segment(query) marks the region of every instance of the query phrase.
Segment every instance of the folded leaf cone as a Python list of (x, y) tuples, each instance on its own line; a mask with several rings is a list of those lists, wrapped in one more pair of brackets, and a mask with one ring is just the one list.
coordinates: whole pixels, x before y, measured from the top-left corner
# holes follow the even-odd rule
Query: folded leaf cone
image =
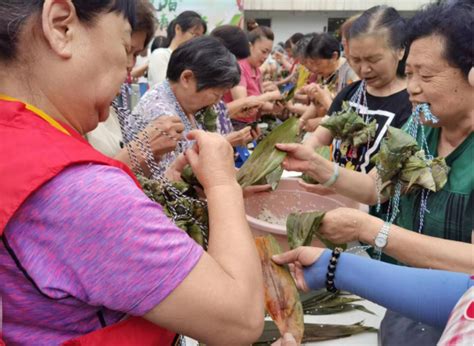
[(290, 273), (286, 267), (279, 265), (272, 261), (272, 256), (281, 253), (281, 249), (273, 236), (266, 236), (264, 237), (257, 237), (255, 240), (262, 267), (264, 282), (264, 288), (265, 306), (268, 313), (278, 327), (281, 335), (288, 332), (292, 334), (300, 344), (304, 331), (304, 323), (302, 306), (298, 292), (294, 281)]
[(393, 195), (397, 181), (401, 180), (403, 193), (408, 193), (420, 188), (424, 188), (433, 192), (437, 192), (446, 184), (449, 170), (444, 158), (440, 157), (429, 159), (424, 151), (420, 149), (415, 139), (411, 136), (402, 130), (390, 127), (386, 138), (382, 141), (379, 152), (372, 159), (377, 168), (378, 174), (384, 186), (381, 192), (382, 196), (389, 196)]
[(286, 226), (288, 242), (291, 249), (293, 249), (299, 246), (310, 246), (315, 236), (328, 248), (333, 249), (337, 246), (344, 248), (346, 248), (346, 244), (336, 245), (321, 235), (318, 231), (325, 214), (325, 212), (317, 211), (308, 212), (292, 213), (288, 215)]
[(371, 139), (375, 138), (376, 126), (376, 120), (373, 120), (367, 125), (364, 120), (353, 108), (349, 106), (348, 102), (344, 102), (341, 111), (334, 114), (323, 121), (320, 125), (331, 131), (332, 135), (337, 139), (341, 139), (343, 147), (353, 146), (354, 147), (358, 147), (371, 141)]
[(274, 146), (278, 143), (293, 143), (297, 141), (298, 122), (297, 118), (291, 117), (275, 129), (263, 140), (259, 143), (253, 152), (239, 170), (237, 174), (237, 179), (240, 185), (243, 187), (259, 184), (271, 184), (274, 188), (278, 184), (283, 170), (281, 164), (286, 156), (285, 152), (279, 150)]

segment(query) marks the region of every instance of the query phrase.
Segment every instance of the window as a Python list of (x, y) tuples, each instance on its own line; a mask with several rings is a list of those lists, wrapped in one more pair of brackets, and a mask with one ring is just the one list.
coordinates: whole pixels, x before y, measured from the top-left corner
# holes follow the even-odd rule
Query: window
[(337, 34), (338, 37), (339, 35), (339, 30), (340, 26), (344, 23), (347, 18), (328, 18), (328, 28), (327, 32), (331, 34)]
[(266, 19), (268, 18), (257, 18), (256, 21), (257, 22), (259, 26), (264, 26), (271, 27), (271, 20), (270, 18)]

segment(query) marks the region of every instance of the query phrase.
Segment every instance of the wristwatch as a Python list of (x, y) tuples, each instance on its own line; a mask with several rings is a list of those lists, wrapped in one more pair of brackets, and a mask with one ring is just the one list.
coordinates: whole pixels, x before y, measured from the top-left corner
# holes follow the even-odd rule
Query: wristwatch
[(388, 237), (390, 229), (391, 223), (385, 221), (382, 227), (377, 235), (374, 239), (375, 248), (374, 248), (376, 256), (380, 260), (382, 252), (385, 246), (387, 245), (388, 241)]

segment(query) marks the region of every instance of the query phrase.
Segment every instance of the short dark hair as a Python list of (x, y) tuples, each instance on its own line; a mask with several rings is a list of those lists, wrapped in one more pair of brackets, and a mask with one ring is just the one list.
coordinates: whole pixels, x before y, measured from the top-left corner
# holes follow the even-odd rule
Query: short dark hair
[[(353, 22), (351, 27), (349, 30), (348, 41), (349, 40), (365, 35), (385, 35), (386, 41), (389, 48), (393, 50), (402, 49), (406, 47), (406, 22), (395, 8), (383, 5), (381, 6), (375, 6), (365, 11)], [(404, 76), (405, 72), (405, 61), (409, 51), (405, 50), (405, 54), (403, 58), (399, 63), (397, 69), (397, 76)]]
[(195, 11), (185, 11), (180, 13), (177, 17), (170, 22), (167, 28), (167, 36), (168, 40), (167, 45), (168, 48), (176, 34), (176, 25), (179, 25), (183, 32), (186, 32), (191, 29), (197, 26), (203, 26), (204, 35), (207, 31), (207, 24), (203, 18)]
[(217, 27), (212, 31), (210, 35), (220, 40), (221, 42), (231, 53), (235, 55), (237, 59), (244, 59), (250, 56), (250, 50), (248, 38), (246, 33), (240, 28), (236, 26), (230, 25), (223, 25), (218, 27)]
[(303, 36), (296, 44), (293, 49), (293, 55), (296, 57), (304, 57), (307, 47), (310, 41), (317, 35), (319, 34), (315, 33), (308, 33)]
[(156, 29), (157, 20), (155, 16), (155, 9), (149, 0), (137, 0), (136, 3), (136, 23), (134, 27), (134, 32), (145, 32), (146, 36), (145, 41), (145, 48), (150, 43), (154, 36)]
[(272, 41), (274, 40), (274, 34), (272, 30), (268, 27), (264, 26), (260, 26), (248, 33), (248, 39), (251, 44), (253, 44), (258, 40), (265, 38)]
[(439, 36), (444, 42), (444, 57), (450, 65), (460, 69), (467, 79), (470, 70), (473, 66), (474, 49), (473, 40), (474, 34), (473, 30), (474, 20), (473, 11), (474, 7), (472, 1), (457, 1), (445, 4), (428, 5), (417, 13), (409, 22), (408, 27), (408, 46), (418, 39), (434, 35)]
[(172, 82), (177, 82), (180, 78), (183, 71), (190, 70), (194, 73), (197, 83), (197, 91), (210, 88), (232, 88), (240, 82), (240, 69), (235, 57), (218, 39), (208, 36), (204, 36), (192, 39), (178, 47), (171, 55), (167, 71), (167, 78)]
[(167, 38), (164, 36), (156, 36), (153, 41), (151, 47), (151, 52), (152, 52), (157, 49), (160, 48), (166, 47), (167, 42)]
[(309, 42), (307, 46), (304, 54), (305, 58), (332, 59), (334, 52), (336, 52), (339, 58), (341, 54), (341, 47), (339, 42), (336, 38), (331, 35), (327, 33), (315, 34)]
[(293, 45), (297, 43), (300, 39), (304, 37), (305, 36), (301, 33), (296, 33), (292, 35), (289, 39), (289, 40)]
[[(45, 0), (4, 0), (0, 2), (0, 59), (7, 62), (16, 58), (18, 47), (18, 42), (21, 30), (29, 18), (41, 12)], [(93, 25), (96, 18), (100, 13), (114, 12), (123, 14), (134, 28), (135, 26), (136, 5), (134, 0), (72, 0), (78, 17), (84, 23)]]

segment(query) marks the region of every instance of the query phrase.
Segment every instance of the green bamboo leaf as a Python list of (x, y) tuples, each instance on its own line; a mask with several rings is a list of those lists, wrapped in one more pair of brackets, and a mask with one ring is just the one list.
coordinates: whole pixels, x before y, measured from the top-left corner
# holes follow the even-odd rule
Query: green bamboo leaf
[[(349, 325), (316, 324), (304, 323), (305, 331), (302, 342), (313, 342), (336, 339), (350, 336), (366, 332), (375, 332), (379, 331), (375, 328), (363, 325), (363, 321)], [(271, 321), (265, 321), (264, 331), (260, 339), (253, 345), (270, 345), (282, 336), (280, 334), (275, 324)]]
[(237, 180), (242, 187), (250, 186), (260, 182), (270, 174), (275, 173), (271, 178), (271, 182), (274, 186), (277, 179), (279, 181), (281, 174), (278, 176), (279, 172), (274, 173), (275, 170), (281, 170), (281, 164), (286, 156), (286, 153), (275, 148), (275, 144), (280, 143), (294, 143), (297, 137), (298, 121), (295, 117), (291, 117), (275, 129), (263, 140), (259, 143), (251, 155), (237, 173)]
[(350, 107), (348, 102), (344, 102), (341, 111), (334, 114), (323, 121), (320, 125), (331, 131), (332, 135), (337, 139), (340, 139), (343, 147), (353, 146), (358, 147), (369, 142), (375, 138), (376, 126), (376, 121), (374, 120), (367, 125), (361, 116), (351, 107)]
[(288, 241), (291, 250), (299, 246), (309, 246), (316, 235), (316, 237), (328, 248), (333, 249), (338, 246), (344, 249), (347, 247), (347, 244), (335, 244), (330, 241), (321, 235), (318, 231), (325, 214), (324, 212), (316, 211), (311, 212), (291, 213), (288, 217), (286, 226)]

